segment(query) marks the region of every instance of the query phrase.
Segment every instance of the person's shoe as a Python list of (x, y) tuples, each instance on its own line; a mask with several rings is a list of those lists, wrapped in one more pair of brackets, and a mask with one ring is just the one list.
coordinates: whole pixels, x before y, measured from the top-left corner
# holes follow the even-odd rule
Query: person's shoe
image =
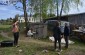
[(58, 55), (60, 55), (60, 52), (58, 52)]
[(62, 52), (64, 50), (61, 50), (58, 52)]
[(58, 52), (62, 52), (64, 50), (58, 50)]
[(19, 47), (19, 45), (15, 46), (18, 47)]
[(55, 49), (55, 51), (58, 51), (58, 49)]

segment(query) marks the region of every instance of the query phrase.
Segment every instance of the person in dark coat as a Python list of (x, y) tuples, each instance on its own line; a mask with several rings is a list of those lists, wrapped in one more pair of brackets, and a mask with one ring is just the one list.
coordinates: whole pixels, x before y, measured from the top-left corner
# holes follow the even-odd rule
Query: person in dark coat
[(65, 47), (68, 48), (68, 42), (69, 38), (70, 30), (67, 23), (65, 23), (64, 31), (64, 35), (65, 43), (66, 41)]
[(59, 25), (59, 23), (57, 22), (53, 29), (54, 42), (54, 48), (56, 51), (56, 46), (58, 40), (59, 48), (60, 52), (61, 50), (61, 33)]

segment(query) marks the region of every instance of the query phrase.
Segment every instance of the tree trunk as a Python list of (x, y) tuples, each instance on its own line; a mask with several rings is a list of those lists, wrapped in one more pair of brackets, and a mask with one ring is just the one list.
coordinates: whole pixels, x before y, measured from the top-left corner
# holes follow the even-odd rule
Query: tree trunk
[[(60, 20), (61, 18), (61, 17), (63, 9), (64, 4), (64, 0), (62, 0), (61, 8), (59, 18)], [(61, 23), (59, 19), (59, 21), (61, 26)]]
[(57, 5), (56, 3), (57, 7), (57, 18), (59, 21), (59, 9), (58, 4), (58, 0), (57, 1)]
[(42, 7), (42, 0), (40, 0), (40, 23), (42, 20), (42, 9), (41, 11)]
[(24, 12), (25, 24), (26, 29), (25, 30), (25, 34), (27, 38), (27, 32), (28, 30), (27, 25), (28, 25), (27, 21), (28, 21), (27, 17), (26, 6), (26, 0), (23, 0), (23, 8)]
[(62, 3), (60, 13), (60, 17), (61, 17), (63, 9), (64, 4), (64, 0), (62, 0)]

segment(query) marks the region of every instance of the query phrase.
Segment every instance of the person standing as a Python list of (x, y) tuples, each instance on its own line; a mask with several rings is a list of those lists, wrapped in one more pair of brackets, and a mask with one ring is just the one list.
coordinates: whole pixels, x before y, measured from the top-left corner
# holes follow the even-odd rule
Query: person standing
[(69, 38), (70, 30), (67, 23), (65, 23), (64, 32), (64, 37), (66, 44), (65, 43), (65, 48), (68, 48), (68, 42)]
[(12, 33), (13, 31), (14, 41), (14, 46), (18, 47), (18, 42), (19, 34), (19, 30), (18, 21), (16, 20), (14, 20), (12, 26), (13, 26)]
[(53, 29), (54, 42), (54, 48), (56, 51), (56, 46), (58, 40), (59, 48), (58, 50), (61, 51), (61, 33), (59, 25), (59, 23), (57, 22)]

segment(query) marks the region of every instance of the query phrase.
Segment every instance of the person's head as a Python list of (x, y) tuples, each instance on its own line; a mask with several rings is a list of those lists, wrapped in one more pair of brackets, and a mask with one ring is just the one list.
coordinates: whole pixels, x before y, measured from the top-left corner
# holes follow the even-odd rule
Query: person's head
[(14, 23), (18, 20), (15, 19), (13, 19), (13, 23)]
[(56, 22), (56, 26), (59, 26), (59, 22)]
[(65, 22), (65, 26), (68, 26), (67, 22), (66, 24)]
[(17, 26), (18, 22), (15, 18), (13, 21), (13, 25), (15, 23)]

